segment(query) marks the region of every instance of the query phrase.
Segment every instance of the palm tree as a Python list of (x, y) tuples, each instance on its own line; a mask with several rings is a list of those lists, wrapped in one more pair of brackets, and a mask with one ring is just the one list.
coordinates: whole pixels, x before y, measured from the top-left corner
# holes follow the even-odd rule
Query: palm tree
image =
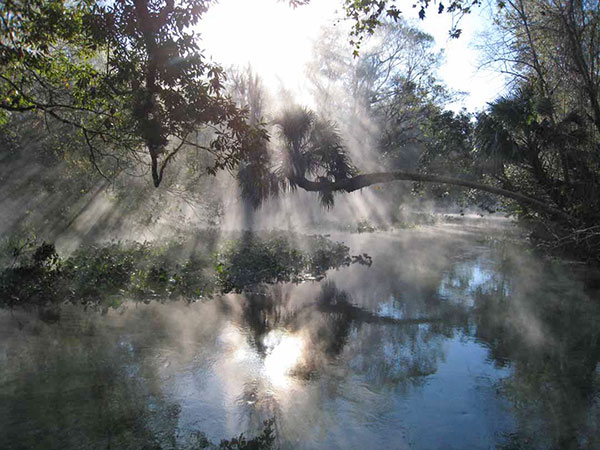
[[(539, 212), (569, 222), (573, 219), (563, 211), (543, 201), (515, 191), (484, 184), (470, 180), (417, 172), (399, 171), (361, 174), (352, 161), (334, 124), (317, 116), (314, 112), (303, 108), (293, 108), (286, 111), (275, 123), (278, 128), (282, 143), (277, 152), (276, 161), (270, 163), (280, 189), (293, 189), (299, 188), (319, 194), (322, 204), (328, 207), (333, 204), (333, 196), (336, 191), (352, 192), (371, 185), (397, 181), (411, 181), (447, 184), (480, 190), (512, 199), (527, 205)], [(261, 182), (258, 178), (253, 183)]]
[[(295, 190), (298, 186), (302, 187), (309, 176), (320, 183), (336, 183), (350, 179), (358, 173), (342, 143), (341, 136), (333, 123), (322, 119), (313, 112), (304, 108), (293, 108), (283, 113), (280, 119), (276, 121), (283, 147), (279, 155), (279, 162), (277, 170), (284, 187)], [(323, 189), (318, 191), (321, 202), (325, 207), (332, 207), (334, 189)]]
[(551, 98), (537, 96), (533, 86), (525, 85), (510, 96), (501, 98), (490, 104), (488, 111), (479, 115), (475, 132), (475, 146), (478, 159), (485, 162), (489, 173), (507, 189), (517, 190), (542, 201), (552, 203), (587, 223), (591, 220), (588, 213), (597, 211), (598, 186), (600, 181), (598, 174), (599, 165), (594, 143), (583, 114), (576, 110), (570, 111), (558, 118)]

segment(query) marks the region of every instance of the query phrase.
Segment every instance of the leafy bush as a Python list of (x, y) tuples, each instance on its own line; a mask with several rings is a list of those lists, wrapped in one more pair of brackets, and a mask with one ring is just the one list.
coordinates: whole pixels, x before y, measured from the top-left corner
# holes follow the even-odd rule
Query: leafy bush
[(193, 299), (210, 296), (217, 290), (221, 292), (252, 290), (262, 283), (299, 282), (310, 279), (323, 279), (328, 270), (356, 263), (371, 265), (369, 255), (350, 256), (348, 247), (325, 236), (301, 236), (270, 233), (262, 238), (246, 231), (240, 238), (231, 240), (211, 257), (213, 242), (196, 237), (175, 239), (163, 244), (154, 243), (116, 242), (100, 245), (82, 247), (66, 258), (60, 257), (52, 244), (20, 243), (18, 258), (12, 258), (12, 263), (0, 270), (0, 305), (36, 304), (42, 305), (67, 301), (96, 305), (117, 306), (124, 299), (130, 298), (139, 300), (180, 298)]
[(142, 299), (158, 297), (169, 298), (184, 296), (191, 299), (210, 294), (213, 289), (212, 276), (205, 273), (210, 267), (210, 258), (193, 255), (181, 257), (180, 247), (184, 246), (181, 241), (172, 241), (161, 246), (154, 243), (131, 243), (115, 242), (104, 245), (82, 247), (67, 258), (61, 258), (56, 252), (53, 245), (43, 243), (32, 250), (29, 257), (20, 257), (18, 261), (0, 271), (0, 304), (41, 304), (65, 301), (98, 304), (104, 303), (115, 304), (115, 296)]
[(291, 245), (290, 238), (274, 235), (260, 238), (250, 233), (245, 233), (241, 239), (233, 240), (226, 245), (217, 253), (215, 266), (219, 288), (223, 292), (240, 292), (253, 288), (262, 283), (271, 284), (281, 282), (300, 282), (311, 279), (323, 279), (328, 270), (348, 266), (355, 262), (370, 265), (370, 259), (369, 255), (350, 256), (348, 247), (342, 243), (331, 241), (327, 236), (317, 235), (302, 237), (291, 235), (299, 243), (297, 248)]
[(79, 250), (70, 257), (66, 259), (63, 265), (64, 269), (64, 278), (69, 281), (69, 286), (75, 296), (86, 299), (114, 294), (128, 283), (132, 273), (139, 269), (141, 263), (151, 251), (149, 247), (143, 244), (133, 244), (129, 246), (124, 246), (119, 243), (112, 243), (107, 246), (101, 247), (86, 247)]
[(359, 221), (358, 222), (356, 228), (356, 232), (361, 233), (367, 232), (368, 233), (375, 232), (377, 228), (367, 219), (363, 219)]
[(12, 250), (14, 260), (12, 265), (4, 269), (0, 275), (0, 302), (10, 303), (25, 298), (32, 302), (41, 303), (48, 299), (51, 295), (59, 290), (61, 270), (61, 261), (52, 244), (43, 243), (37, 247), (32, 246), (29, 241), (24, 245)]
[(306, 265), (306, 255), (298, 249), (291, 246), (289, 241), (283, 238), (264, 239), (256, 238), (252, 233), (246, 232), (241, 239), (231, 241), (222, 248), (217, 254), (215, 267), (219, 286), (222, 292), (228, 292), (233, 291), (240, 292), (247, 286), (252, 286), (262, 283), (271, 283), (287, 281), (299, 281)]

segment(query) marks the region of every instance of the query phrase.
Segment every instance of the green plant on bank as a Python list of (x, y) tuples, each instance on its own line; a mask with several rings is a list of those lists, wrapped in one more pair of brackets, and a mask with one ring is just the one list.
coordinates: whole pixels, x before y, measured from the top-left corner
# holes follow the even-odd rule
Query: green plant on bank
[(112, 242), (108, 244), (82, 247), (68, 257), (60, 257), (52, 244), (42, 243), (27, 257), (22, 256), (16, 264), (4, 267), (0, 273), (0, 304), (14, 305), (21, 304), (42, 304), (68, 301), (88, 304), (119, 305), (119, 298), (133, 298), (145, 300), (153, 297), (172, 298), (183, 296), (194, 299), (211, 294), (214, 288), (210, 272), (210, 258), (200, 254), (183, 257), (182, 250), (191, 243), (179, 240), (174, 240), (161, 246), (153, 243), (134, 243)]
[(438, 223), (440, 219), (431, 213), (415, 211), (414, 212), (404, 211), (400, 207), (400, 210), (391, 214), (389, 218), (390, 224), (383, 224), (374, 222), (367, 218), (363, 218), (354, 224), (346, 227), (345, 231), (356, 233), (371, 233), (379, 231), (390, 231), (404, 229), (412, 229), (419, 226), (430, 225), (434, 225)]
[(198, 238), (177, 238), (162, 244), (146, 242), (118, 242), (82, 247), (67, 257), (60, 257), (51, 243), (14, 240), (15, 247), (6, 246), (5, 253), (18, 255), (18, 259), (0, 269), (0, 304), (11, 306), (28, 304), (43, 305), (65, 301), (109, 307), (120, 305), (123, 300), (180, 299), (196, 300), (216, 293), (237, 292), (255, 289), (258, 285), (282, 282), (301, 282), (305, 280), (324, 278), (328, 270), (356, 263), (371, 265), (371, 258), (367, 255), (350, 256), (348, 247), (325, 236), (300, 236), (270, 233), (263, 238), (247, 231), (240, 238), (228, 241), (214, 254), (210, 238), (198, 246)]
[(216, 262), (217, 282), (222, 292), (241, 292), (263, 283), (271, 284), (281, 282), (301, 282), (307, 280), (319, 280), (324, 278), (327, 271), (334, 268), (346, 267), (353, 263), (371, 265), (371, 258), (367, 255), (350, 256), (348, 247), (342, 243), (331, 241), (327, 236), (319, 235), (305, 237), (295, 236), (299, 246), (294, 246), (286, 236), (271, 235), (265, 239), (259, 238), (247, 231), (240, 239), (231, 241), (222, 248), (216, 255)]
[(38, 245), (36, 233), (31, 230), (27, 230), (27, 231), (17, 234), (6, 236), (0, 240), (0, 267), (4, 267), (20, 265), (27, 263)]

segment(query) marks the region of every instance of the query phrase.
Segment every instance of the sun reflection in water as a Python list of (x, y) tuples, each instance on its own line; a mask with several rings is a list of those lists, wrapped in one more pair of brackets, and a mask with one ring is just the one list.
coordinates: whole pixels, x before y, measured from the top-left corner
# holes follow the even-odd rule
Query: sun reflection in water
[(273, 385), (279, 387), (285, 387), (289, 385), (290, 381), (290, 372), (301, 363), (302, 356), (304, 352), (304, 340), (299, 336), (290, 334), (283, 330), (273, 330), (264, 337), (263, 342), (266, 349), (266, 356), (264, 360), (264, 371), (266, 376)]

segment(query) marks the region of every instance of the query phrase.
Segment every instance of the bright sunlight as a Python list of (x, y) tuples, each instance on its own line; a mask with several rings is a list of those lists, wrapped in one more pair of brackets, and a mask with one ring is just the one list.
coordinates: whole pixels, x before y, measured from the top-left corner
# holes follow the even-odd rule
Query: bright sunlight
[(299, 336), (292, 335), (283, 330), (272, 330), (264, 337), (263, 342), (267, 350), (267, 354), (264, 361), (264, 370), (266, 375), (273, 385), (279, 387), (286, 387), (289, 383), (289, 376), (291, 371), (301, 363), (305, 345), (303, 339)]
[[(344, 27), (343, 15), (340, 11), (340, 2), (335, 0), (319, 0), (294, 9), (285, 2), (274, 0), (223, 0), (210, 8), (200, 26), (200, 33), (208, 54), (222, 65), (244, 67), (250, 64), (254, 71), (260, 75), (267, 85), (281, 87), (293, 92), (297, 99), (306, 104), (311, 104), (305, 81), (306, 65), (312, 58), (312, 50), (321, 30), (334, 25)], [(416, 10), (407, 8), (405, 18), (434, 37), (437, 49), (445, 52), (445, 58), (440, 69), (440, 76), (450, 87), (466, 94), (449, 106), (457, 111), (464, 106), (471, 111), (483, 107), (505, 88), (505, 77), (500, 74), (478, 69), (480, 56), (474, 45), (489, 25), (489, 10), (477, 10), (461, 20), (462, 35), (460, 39), (448, 39), (448, 32), (454, 20), (449, 16), (433, 14), (425, 21), (417, 20)]]
[(313, 41), (322, 26), (336, 23), (336, 7), (339, 8), (339, 2), (328, 0), (320, 0), (295, 9), (290, 7), (287, 3), (274, 0), (241, 1), (237, 0), (224, 0), (210, 8), (201, 24), (202, 39), (210, 55), (221, 64), (243, 66), (251, 64), (252, 68), (263, 77), (267, 84), (276, 85), (283, 85), (288, 89), (300, 90), (304, 75), (305, 65), (311, 57)]

